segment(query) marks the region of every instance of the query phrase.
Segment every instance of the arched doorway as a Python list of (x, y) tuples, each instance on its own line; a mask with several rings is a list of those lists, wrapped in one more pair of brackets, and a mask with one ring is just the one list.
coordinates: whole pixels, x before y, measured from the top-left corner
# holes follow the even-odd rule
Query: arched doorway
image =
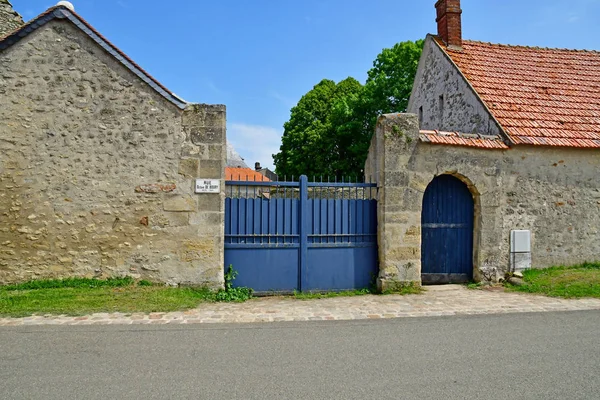
[(439, 175), (429, 184), (424, 194), (421, 223), (422, 227), (422, 243), (421, 250), (422, 272), (422, 284), (469, 282), (473, 277), (473, 238), (474, 216), (474, 202), (473, 197), (466, 184), (454, 176), (448, 175)]

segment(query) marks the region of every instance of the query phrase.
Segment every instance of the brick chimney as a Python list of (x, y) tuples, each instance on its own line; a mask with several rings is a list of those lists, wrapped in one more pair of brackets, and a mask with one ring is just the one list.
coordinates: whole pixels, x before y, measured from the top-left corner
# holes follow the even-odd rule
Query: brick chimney
[(24, 24), (22, 17), (14, 10), (9, 0), (0, 0), (0, 38), (5, 36), (7, 34), (12, 32)]
[(438, 0), (435, 6), (437, 13), (436, 21), (438, 26), (438, 35), (449, 48), (458, 50), (462, 49), (462, 36), (461, 17), (462, 11), (460, 5), (460, 0)]

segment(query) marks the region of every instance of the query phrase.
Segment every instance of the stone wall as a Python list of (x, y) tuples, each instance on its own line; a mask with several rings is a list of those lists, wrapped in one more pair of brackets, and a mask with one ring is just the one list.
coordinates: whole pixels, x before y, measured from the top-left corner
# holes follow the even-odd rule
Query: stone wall
[(425, 42), (407, 112), (420, 115), (420, 123), (421, 129), (429, 130), (456, 131), (464, 133), (473, 133), (491, 135), (501, 135), (501, 131), (498, 125), (476, 94), (474, 90), (431, 36), (428, 36)]
[(0, 0), (0, 38), (13, 31), (20, 27), (24, 23), (22, 17), (13, 9), (11, 4), (9, 0)]
[(28, 279), (73, 276), (130, 276), (171, 283), (206, 284), (221, 287), (223, 280), (223, 235), (224, 183), (219, 194), (194, 194), (194, 178), (224, 179), (225, 147), (225, 106), (190, 105), (184, 112), (153, 90), (66, 20), (53, 20), (0, 54), (0, 226), (0, 284)]
[(600, 167), (600, 151), (592, 149), (517, 146), (509, 150), (491, 150), (424, 143), (418, 140), (418, 116), (411, 114), (392, 114), (380, 117), (365, 169), (366, 173), (376, 176), (380, 188), (378, 213), (380, 265), (379, 284), (385, 288), (399, 281), (420, 281), (421, 265), (421, 232), (420, 225), (423, 196), (428, 184), (438, 175), (451, 174), (466, 183), (474, 197), (475, 203), (474, 251), (473, 258), (475, 279), (483, 279), (482, 271), (497, 270), (497, 275), (490, 275), (493, 280), (509, 269), (509, 247), (510, 231), (516, 229), (532, 230), (532, 267), (537, 268), (600, 260), (600, 180), (597, 175)]

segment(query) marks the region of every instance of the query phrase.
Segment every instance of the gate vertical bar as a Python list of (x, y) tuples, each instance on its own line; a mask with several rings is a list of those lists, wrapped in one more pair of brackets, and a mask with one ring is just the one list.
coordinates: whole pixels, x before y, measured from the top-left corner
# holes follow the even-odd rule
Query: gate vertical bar
[(300, 205), (299, 214), (299, 274), (298, 288), (302, 292), (303, 283), (307, 281), (307, 277), (308, 245), (308, 233), (310, 228), (309, 224), (311, 219), (309, 210), (308, 193), (308, 179), (306, 175), (301, 175), (299, 182), (299, 200)]

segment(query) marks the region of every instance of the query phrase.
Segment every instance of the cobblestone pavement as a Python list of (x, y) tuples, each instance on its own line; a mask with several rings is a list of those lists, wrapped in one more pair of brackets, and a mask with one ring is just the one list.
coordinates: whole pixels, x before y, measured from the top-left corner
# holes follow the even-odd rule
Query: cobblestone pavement
[(22, 318), (0, 318), (0, 326), (61, 325), (149, 324), (241, 323), (296, 321), (348, 320), (460, 315), (529, 312), (591, 310), (600, 310), (600, 299), (561, 299), (535, 295), (504, 292), (499, 290), (470, 290), (460, 285), (429, 286), (423, 294), (402, 296), (398, 295), (375, 296), (371, 295), (308, 300), (280, 297), (256, 298), (244, 303), (205, 303), (194, 309), (183, 312), (153, 313), (148, 314), (100, 313), (80, 317), (62, 316), (37, 316)]

